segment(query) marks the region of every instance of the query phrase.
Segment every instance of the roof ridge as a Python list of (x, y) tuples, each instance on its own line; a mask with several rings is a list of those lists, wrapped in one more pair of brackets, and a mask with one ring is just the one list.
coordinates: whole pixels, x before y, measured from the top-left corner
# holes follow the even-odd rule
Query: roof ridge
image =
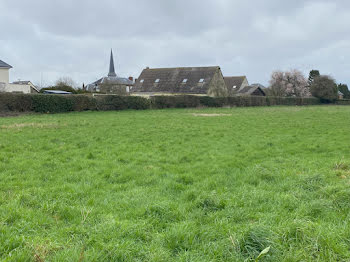
[(237, 78), (248, 77), (244, 75), (243, 75), (241, 76), (224, 76), (224, 78)]
[(143, 70), (161, 70), (176, 69), (186, 69), (199, 68), (203, 69), (201, 68), (220, 68), (220, 66), (208, 66), (202, 67), (204, 66), (199, 67), (195, 66), (193, 67), (175, 67), (159, 68), (146, 68)]

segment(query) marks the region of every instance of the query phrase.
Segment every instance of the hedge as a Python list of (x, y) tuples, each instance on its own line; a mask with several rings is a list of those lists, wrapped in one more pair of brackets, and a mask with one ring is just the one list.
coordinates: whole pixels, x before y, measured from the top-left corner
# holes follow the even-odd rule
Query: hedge
[(151, 100), (152, 108), (158, 109), (165, 108), (183, 108), (206, 107), (238, 107), (261, 106), (290, 105), (295, 105), (299, 106), (308, 105), (316, 105), (320, 104), (319, 99), (315, 98), (272, 97), (250, 96), (227, 97), (225, 98), (216, 98), (204, 96), (156, 96), (149, 99)]
[[(204, 96), (156, 96), (149, 98), (130, 96), (101, 96), (93, 97), (85, 95), (54, 95), (32, 94), (22, 94), (0, 93), (0, 112), (28, 112), (53, 113), (58, 113), (76, 111), (97, 110), (101, 111), (134, 109), (138, 110), (172, 108), (186, 108), (209, 107), (238, 107), (261, 106), (268, 106), (285, 105), (294, 106), (317, 105), (321, 104), (320, 100), (315, 98), (270, 97), (263, 97), (255, 96), (216, 98)], [(334, 104), (343, 105), (350, 105), (350, 100), (339, 100)]]
[(96, 109), (101, 111), (120, 110), (134, 109), (139, 110), (150, 109), (151, 107), (150, 100), (147, 99), (142, 97), (130, 96), (98, 96), (95, 98), (96, 102)]

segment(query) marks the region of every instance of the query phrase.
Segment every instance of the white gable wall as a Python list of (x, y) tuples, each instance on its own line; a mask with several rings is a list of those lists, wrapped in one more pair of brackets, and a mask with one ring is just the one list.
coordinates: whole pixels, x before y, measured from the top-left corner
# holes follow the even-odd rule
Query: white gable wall
[(30, 85), (26, 85), (12, 84), (6, 84), (5, 91), (5, 92), (9, 92), (12, 93), (12, 92), (28, 94), (31, 93), (31, 89)]
[(9, 82), (9, 69), (5, 68), (0, 68), (0, 82), (8, 84)]

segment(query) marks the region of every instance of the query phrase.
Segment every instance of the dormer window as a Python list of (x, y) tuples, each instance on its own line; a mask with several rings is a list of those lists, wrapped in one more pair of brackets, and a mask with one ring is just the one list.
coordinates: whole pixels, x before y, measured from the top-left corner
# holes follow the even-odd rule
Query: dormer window
[(236, 89), (238, 87), (235, 85), (234, 84), (233, 89)]
[(160, 79), (156, 79), (155, 82), (155, 83), (159, 83), (160, 81)]
[(199, 83), (204, 83), (205, 78), (204, 80), (203, 78), (199, 80)]
[(188, 79), (183, 79), (182, 83), (187, 83)]

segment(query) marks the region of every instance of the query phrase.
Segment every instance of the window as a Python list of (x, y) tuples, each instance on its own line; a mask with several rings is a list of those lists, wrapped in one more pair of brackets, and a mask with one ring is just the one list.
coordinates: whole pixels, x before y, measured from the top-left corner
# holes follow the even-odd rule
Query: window
[(204, 83), (204, 79), (203, 78), (199, 80), (199, 83)]
[(160, 79), (156, 79), (155, 82), (155, 83), (159, 83), (160, 81)]
[(187, 83), (188, 79), (183, 79), (182, 83)]
[(142, 79), (141, 78), (140, 83), (144, 83), (144, 79)]

